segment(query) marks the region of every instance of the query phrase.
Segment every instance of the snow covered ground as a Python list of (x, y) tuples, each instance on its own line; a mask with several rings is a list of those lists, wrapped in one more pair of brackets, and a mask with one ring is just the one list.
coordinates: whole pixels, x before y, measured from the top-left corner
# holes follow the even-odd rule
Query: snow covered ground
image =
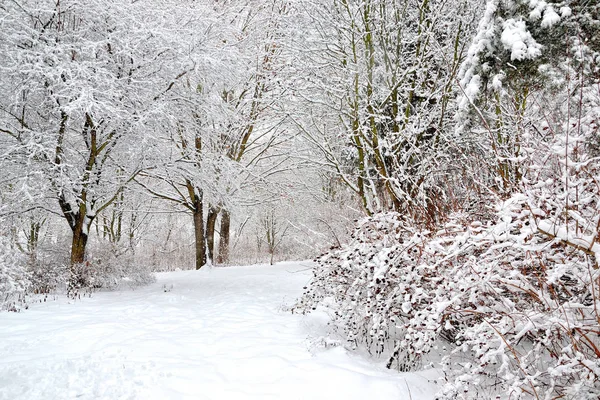
[(322, 315), (310, 316), (293, 315), (283, 310), (300, 294), (310, 277), (309, 263), (284, 263), (273, 267), (261, 266), (220, 268), (159, 274), (157, 283), (132, 291), (96, 293), (90, 298), (74, 301), (63, 299), (35, 305), (23, 313), (0, 313), (0, 400), (69, 399), (308, 399), (373, 399), (423, 400), (433, 398), (436, 388), (424, 374), (399, 374), (337, 347), (326, 349), (311, 344), (314, 338), (323, 334), (326, 321)]

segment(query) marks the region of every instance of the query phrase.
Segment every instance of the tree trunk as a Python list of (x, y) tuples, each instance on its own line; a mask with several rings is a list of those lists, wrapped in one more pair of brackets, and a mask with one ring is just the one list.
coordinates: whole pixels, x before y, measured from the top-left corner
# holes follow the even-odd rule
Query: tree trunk
[(221, 212), (220, 238), (219, 245), (219, 251), (217, 261), (217, 263), (222, 264), (226, 264), (229, 260), (229, 252), (230, 230), (230, 213), (227, 209), (222, 209)]
[(214, 252), (215, 242), (214, 238), (216, 221), (218, 216), (218, 208), (211, 206), (208, 211), (206, 229), (207, 246), (209, 262), (210, 260), (211, 264), (214, 259)]
[(69, 205), (67, 206), (65, 216), (71, 228), (72, 232), (71, 263), (71, 270), (76, 265), (84, 262), (87, 243), (88, 241), (89, 229), (91, 225), (92, 219), (87, 217), (86, 209), (82, 206), (78, 212), (72, 212)]
[(71, 225), (72, 235), (72, 240), (70, 264), (70, 276), (68, 284), (67, 293), (71, 296), (77, 296), (78, 289), (88, 286), (90, 282), (89, 282), (83, 269), (78, 269), (77, 266), (83, 264), (85, 260), (87, 241), (88, 243), (88, 230), (90, 226), (86, 224), (85, 216), (81, 218), (80, 214), (73, 214), (75, 224)]
[(202, 202), (200, 201), (195, 203), (195, 208), (193, 211), (194, 226), (195, 234), (195, 264), (197, 271), (206, 264), (206, 247), (203, 214)]
[(71, 258), (71, 267), (84, 262), (85, 258), (85, 252), (88, 238), (87, 234), (83, 232), (81, 228), (74, 230), (72, 239)]

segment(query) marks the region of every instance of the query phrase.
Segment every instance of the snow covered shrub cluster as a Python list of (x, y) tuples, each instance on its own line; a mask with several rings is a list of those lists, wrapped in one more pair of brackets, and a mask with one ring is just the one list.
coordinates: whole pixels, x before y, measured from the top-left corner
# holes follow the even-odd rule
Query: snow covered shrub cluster
[[(351, 243), (318, 258), (313, 280), (294, 310), (307, 313), (321, 306), (331, 311), (333, 329), (345, 338), (350, 348), (362, 348), (386, 358), (388, 367), (406, 370), (418, 367), (425, 362), (439, 362), (446, 380), (439, 394), (444, 399), (504, 398), (509, 399), (600, 399), (600, 169), (599, 134), (600, 96), (599, 5), (572, 1), (489, 0), (459, 76), (462, 95), (457, 100), (458, 139), (471, 140), (475, 149), (461, 153), (482, 163), (463, 175), (473, 174), (478, 187), (471, 191), (494, 212), (477, 215), (467, 204), (453, 208), (454, 214), (425, 230), (409, 220), (407, 214), (383, 213), (359, 221)], [(442, 349), (440, 360), (434, 357)]]
[(28, 289), (30, 285), (29, 276), (25, 268), (25, 260), (19, 252), (10, 242), (6, 237), (0, 235), (0, 311), (17, 311), (22, 307), (26, 307), (25, 298)]
[(49, 294), (64, 289), (68, 280), (68, 268), (66, 263), (51, 259), (37, 259), (33, 262), (29, 262), (28, 265), (29, 278), (31, 283), (31, 292), (35, 294)]
[(344, 334), (351, 347), (367, 346), (368, 351), (388, 356), (388, 367), (394, 363), (400, 370), (408, 370), (418, 363), (421, 355), (429, 351), (435, 338), (436, 321), (430, 321), (430, 315), (423, 312), (423, 295), (439, 281), (434, 270), (417, 262), (423, 255), (424, 239), (428, 232), (420, 232), (405, 221), (396, 213), (381, 213), (359, 221), (352, 237), (352, 244), (324, 255), (317, 259), (317, 266), (314, 271), (315, 279), (297, 304), (295, 311), (305, 312), (316, 309), (317, 305), (327, 305), (334, 313), (333, 325)]
[(124, 256), (118, 257), (111, 253), (107, 253), (106, 257), (96, 258), (77, 265), (71, 268), (71, 273), (68, 290), (71, 295), (74, 295), (82, 290), (106, 289), (113, 290), (124, 286), (133, 287), (141, 286), (154, 282), (155, 278), (149, 265), (142, 265), (135, 263), (132, 257), (128, 257)]
[(355, 232), (353, 244), (318, 258), (314, 280), (296, 307), (296, 311), (309, 312), (321, 304), (332, 311), (334, 327), (344, 335), (350, 348), (363, 347), (386, 357), (388, 367), (406, 370), (420, 366), (423, 357), (439, 346), (452, 349), (441, 359), (447, 382), (443, 389), (443, 398), (485, 398), (486, 394), (520, 398), (565, 396), (569, 398), (598, 398), (600, 387), (597, 377), (600, 372), (599, 334), (600, 274), (594, 257), (556, 237), (540, 233), (538, 218), (531, 210), (527, 197), (519, 195), (503, 203), (497, 213), (497, 220), (484, 223), (466, 220), (466, 215), (458, 215), (437, 232), (420, 231), (393, 214), (384, 214), (362, 220)]
[(597, 377), (600, 372), (600, 354), (598, 350), (600, 327), (599, 302), (600, 276), (595, 256), (589, 254), (592, 244), (579, 248), (565, 238), (546, 231), (544, 222), (535, 214), (529, 198), (523, 195), (517, 195), (502, 205), (498, 213), (498, 220), (478, 233), (466, 230), (464, 243), (459, 253), (452, 257), (456, 264), (448, 276), (460, 290), (452, 290), (445, 310), (447, 327), (455, 328), (454, 343), (457, 347), (442, 362), (449, 381), (445, 388), (446, 398), (480, 398), (492, 385), (512, 398), (548, 398), (563, 397), (577, 399), (596, 399), (600, 394), (600, 387)]

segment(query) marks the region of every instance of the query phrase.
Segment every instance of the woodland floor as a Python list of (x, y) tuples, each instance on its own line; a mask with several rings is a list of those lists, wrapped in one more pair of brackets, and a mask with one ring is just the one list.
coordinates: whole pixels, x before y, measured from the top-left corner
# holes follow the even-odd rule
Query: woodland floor
[(142, 288), (112, 292), (102, 292), (74, 301), (62, 297), (48, 302), (34, 304), (25, 312), (0, 314), (0, 400), (71, 399), (219, 399), (283, 399), (374, 400), (381, 399), (418, 400), (433, 399), (436, 387), (431, 381), (436, 372), (402, 374), (382, 368), (383, 360), (369, 360), (338, 347), (324, 348), (315, 344), (324, 333), (327, 318), (324, 312), (309, 316), (294, 315), (284, 310), (299, 296), (310, 277), (310, 264), (306, 262), (261, 266), (219, 268), (158, 274), (156, 283)]

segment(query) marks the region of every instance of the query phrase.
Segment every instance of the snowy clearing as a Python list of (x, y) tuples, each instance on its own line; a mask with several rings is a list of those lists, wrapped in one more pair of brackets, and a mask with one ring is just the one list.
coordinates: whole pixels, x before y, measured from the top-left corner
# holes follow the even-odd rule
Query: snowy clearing
[(310, 277), (309, 263), (283, 263), (276, 266), (231, 267), (159, 274), (155, 284), (133, 291), (95, 293), (91, 298), (69, 302), (65, 299), (34, 305), (24, 313), (0, 313), (0, 399), (270, 399), (433, 399), (437, 387), (430, 381), (435, 372), (401, 374), (338, 348), (325, 349), (310, 344), (324, 333), (324, 315), (308, 316), (293, 315), (283, 310), (300, 294)]

